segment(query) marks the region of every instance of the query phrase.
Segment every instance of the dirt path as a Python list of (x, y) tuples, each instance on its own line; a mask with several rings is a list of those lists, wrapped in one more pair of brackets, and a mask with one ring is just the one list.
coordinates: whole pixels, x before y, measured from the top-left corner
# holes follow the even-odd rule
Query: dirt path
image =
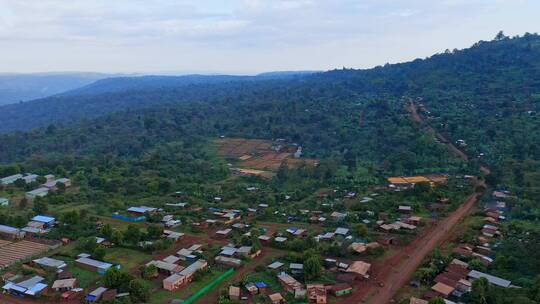
[(439, 139), (439, 140), (446, 145), (449, 150), (459, 157), (466, 161), (469, 160), (468, 156), (454, 145), (445, 137), (439, 133), (433, 128), (424, 122), (424, 121), (418, 112), (418, 107), (415, 103), (411, 101), (406, 104), (406, 109), (411, 115), (411, 119), (415, 122), (421, 125), (427, 132), (432, 134)]
[[(373, 265), (371, 277), (368, 281), (360, 283), (356, 292), (339, 300), (340, 304), (358, 303), (375, 304), (392, 303), (394, 295), (398, 292), (401, 287), (407, 284), (423, 261), (438, 245), (447, 240), (453, 235), (452, 231), (468, 214), (475, 204), (482, 193), (477, 190), (486, 185), (481, 181), (476, 181), (475, 193), (470, 195), (461, 206), (444, 219), (425, 229), (425, 231), (409, 244), (394, 255), (384, 260)], [(455, 146), (430, 126), (424, 123), (423, 119), (418, 113), (418, 108), (413, 102), (409, 102), (406, 106), (411, 115), (411, 119), (419, 124), (426, 130), (438, 138), (441, 142), (445, 143), (449, 150), (466, 161), (469, 160), (466, 154)], [(489, 167), (481, 166), (480, 169), (486, 175), (490, 173)]]

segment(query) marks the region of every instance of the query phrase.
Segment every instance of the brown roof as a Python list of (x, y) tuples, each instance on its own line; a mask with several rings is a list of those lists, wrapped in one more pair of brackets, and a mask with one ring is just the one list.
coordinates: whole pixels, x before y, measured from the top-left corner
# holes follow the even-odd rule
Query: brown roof
[(446, 267), (446, 271), (452, 274), (458, 275), (460, 279), (461, 278), (465, 278), (467, 275), (469, 271), (466, 267), (456, 264), (451, 264)]
[(240, 296), (240, 288), (235, 286), (230, 286), (229, 289), (229, 295), (234, 296)]
[(422, 299), (414, 298), (416, 297), (411, 297), (409, 304), (428, 304), (428, 301)]
[(62, 288), (73, 288), (77, 285), (76, 284), (77, 279), (73, 278), (69, 278), (71, 279), (63, 279), (54, 281), (53, 285), (52, 286), (53, 289)]
[(444, 284), (453, 287), (454, 289), (457, 285), (458, 280), (455, 280), (447, 275), (447, 273), (441, 273), (435, 277), (434, 282), (438, 283), (442, 283)]
[(350, 272), (355, 273), (360, 275), (365, 276), (367, 275), (371, 267), (371, 264), (361, 261), (354, 261), (349, 267), (346, 272)]
[(446, 297), (451, 294), (454, 290), (456, 288), (447, 285), (443, 283), (438, 283), (433, 286), (430, 288), (434, 291)]
[(283, 300), (283, 298), (281, 294), (279, 293), (273, 293), (275, 294), (271, 294), (268, 296), (271, 301), (279, 301)]

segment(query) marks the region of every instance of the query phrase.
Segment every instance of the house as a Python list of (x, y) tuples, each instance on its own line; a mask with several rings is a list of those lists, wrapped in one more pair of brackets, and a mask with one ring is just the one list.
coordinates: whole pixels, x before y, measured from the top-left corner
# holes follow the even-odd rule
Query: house
[(402, 213), (408, 213), (412, 212), (412, 207), (410, 206), (405, 205), (401, 205), (398, 207), (398, 211)]
[(21, 178), (23, 179), (26, 184), (31, 184), (29, 183), (35, 182), (38, 177), (38, 175), (34, 174), (29, 174), (27, 175)]
[(25, 237), (25, 232), (20, 229), (13, 227), (4, 225), (0, 225), (0, 236), (5, 238), (14, 240), (15, 239), (21, 239)]
[(286, 242), (287, 240), (287, 238), (283, 237), (275, 237), (274, 240), (276, 243), (281, 244)]
[(178, 263), (180, 260), (180, 258), (176, 256), (170, 255), (165, 258), (163, 259), (162, 260), (167, 263), (174, 264)]
[[(103, 275), (109, 268), (115, 266), (112, 264), (96, 260), (86, 257), (79, 257), (75, 262), (78, 267), (94, 272), (96, 272)], [(118, 268), (121, 266), (117, 265), (116, 267)]]
[(320, 304), (326, 304), (327, 302), (327, 292), (324, 285), (320, 284), (309, 284), (306, 286), (307, 292), (307, 296), (309, 303)]
[(57, 220), (53, 217), (46, 216), (40, 215), (36, 215), (38, 216), (34, 216), (31, 220), (31, 222), (42, 223), (43, 226), (42, 227), (43, 229), (52, 228), (54, 225), (56, 221)]
[(177, 264), (169, 263), (164, 261), (158, 260), (152, 260), (145, 265), (147, 266), (151, 266), (151, 265), (155, 266), (158, 270), (158, 272), (169, 276), (175, 273), (177, 273), (183, 270), (185, 268), (182, 266)]
[(230, 286), (229, 289), (229, 299), (233, 301), (239, 301), (240, 299), (240, 288), (235, 286)]
[(131, 207), (127, 209), (128, 213), (138, 216), (144, 215), (148, 213), (153, 213), (157, 212), (157, 208), (142, 206), (138, 206), (140, 207)]
[(271, 238), (270, 236), (262, 235), (258, 237), (259, 241), (263, 244), (268, 244), (270, 242)]
[(303, 271), (304, 265), (299, 263), (290, 263), (289, 267), (290, 271), (294, 274), (298, 274), (303, 273)]
[(294, 294), (296, 290), (303, 289), (303, 285), (291, 276), (285, 272), (281, 272), (283, 273), (278, 274), (278, 280), (283, 287), (286, 291)]
[(57, 270), (65, 268), (67, 265), (64, 261), (47, 257), (43, 257), (38, 259), (33, 260), (33, 263), (41, 267), (46, 269)]
[(353, 289), (352, 289), (351, 285), (350, 285), (346, 283), (339, 283), (332, 286), (331, 286), (330, 290), (333, 295), (337, 297), (343, 296), (348, 294), (352, 293)]
[(431, 287), (431, 291), (432, 290), (441, 296), (445, 298), (447, 298), (455, 289), (454, 287), (446, 285), (447, 284), (441, 283), (436, 283), (435, 285)]
[(223, 256), (217, 256), (214, 260), (216, 263), (232, 267), (237, 268), (241, 266), (242, 264), (242, 260), (234, 258)]
[(331, 213), (330, 216), (334, 221), (344, 221), (347, 216), (347, 214), (346, 213), (342, 213), (335, 211)]
[(260, 282), (255, 282), (255, 286), (256, 286), (259, 292), (260, 293), (265, 294), (267, 292), (268, 286), (265, 282), (258, 281)]
[(216, 231), (215, 236), (217, 238), (227, 238), (231, 232), (233, 230), (229, 228), (225, 229)]
[(268, 295), (269, 299), (272, 304), (280, 304), (284, 302), (284, 300), (283, 296), (279, 293), (276, 293)]
[(85, 298), (85, 301), (90, 302), (96, 302), (100, 301), (103, 295), (107, 290), (107, 288), (103, 287), (98, 287), (98, 288), (89, 293)]
[(508, 288), (511, 286), (511, 281), (510, 281), (494, 276), (474, 270), (473, 270), (469, 272), (468, 277), (472, 281), (480, 278), (484, 278), (488, 280), (489, 283), (495, 285), (499, 287)]
[(348, 249), (356, 253), (360, 253), (359, 254), (363, 253), (367, 250), (367, 246), (365, 245), (367, 244), (354, 242), (349, 245)]
[(13, 184), (16, 180), (23, 178), (23, 175), (21, 174), (17, 174), (9, 176), (0, 179), (0, 184), (5, 185)]
[(194, 276), (197, 271), (206, 268), (208, 265), (207, 261), (200, 259), (193, 263), (188, 266), (177, 274), (173, 274), (163, 280), (163, 288), (169, 291), (173, 291), (188, 283), (192, 281)]
[(340, 227), (336, 228), (336, 229), (334, 233), (337, 235), (345, 236), (348, 235), (349, 231), (349, 229)]
[(43, 187), (41, 187), (34, 190), (28, 192), (27, 191), (25, 195), (27, 199), (32, 200), (37, 198), (38, 197), (44, 197), (48, 194), (49, 188)]
[(235, 255), (238, 256), (243, 257), (247, 257), (251, 256), (252, 246), (242, 246), (237, 249), (236, 250)]
[(249, 283), (245, 285), (246, 290), (252, 295), (255, 295), (259, 293), (259, 291), (257, 287), (254, 283)]
[(101, 301), (111, 301), (116, 299), (118, 295), (118, 293), (116, 289), (110, 289), (106, 291), (102, 294)]
[(9, 201), (7, 198), (1, 198), (0, 196), (0, 206), (8, 206), (10, 202)]
[(51, 174), (48, 174), (43, 177), (46, 179), (46, 182), (50, 182), (54, 180), (55, 180), (55, 175)]
[(267, 266), (268, 268), (272, 270), (276, 270), (284, 266), (284, 263), (278, 262), (280, 261), (276, 261), (272, 263)]
[(371, 264), (361, 261), (355, 261), (347, 268), (346, 272), (352, 273), (356, 275), (358, 279), (359, 278), (369, 278), (369, 273), (371, 266)]
[(185, 234), (184, 233), (167, 230), (164, 230), (163, 232), (166, 238), (174, 242), (178, 242), (179, 241), (183, 238)]
[(9, 282), (2, 287), (3, 290), (8, 292), (11, 294), (19, 296), (25, 296), (27, 295), (32, 296), (36, 296), (43, 292), (48, 286), (44, 283), (45, 279), (39, 276), (35, 276), (17, 283)]
[(418, 216), (411, 216), (405, 220), (405, 223), (412, 225), (418, 226), (421, 222), (422, 218)]
[(57, 292), (63, 292), (71, 290), (75, 288), (76, 287), (77, 279), (75, 278), (72, 278), (68, 279), (55, 280), (51, 288)]
[(410, 304), (428, 304), (428, 301), (422, 299), (414, 298), (416, 297), (411, 297), (409, 303)]

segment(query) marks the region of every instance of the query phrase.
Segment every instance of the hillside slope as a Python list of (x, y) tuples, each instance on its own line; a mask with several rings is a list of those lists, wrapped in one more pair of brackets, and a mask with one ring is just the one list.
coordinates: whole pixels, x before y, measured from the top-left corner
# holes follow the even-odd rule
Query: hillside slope
[(42, 74), (0, 74), (0, 105), (15, 103), (49, 96), (75, 89), (89, 84), (97, 80), (113, 76), (109, 75), (96, 73), (44, 73)]

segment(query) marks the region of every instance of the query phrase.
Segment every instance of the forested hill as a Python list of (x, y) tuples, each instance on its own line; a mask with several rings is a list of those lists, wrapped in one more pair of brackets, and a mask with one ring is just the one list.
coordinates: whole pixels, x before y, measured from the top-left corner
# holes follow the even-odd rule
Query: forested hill
[[(338, 161), (353, 167), (358, 161), (374, 164), (374, 169), (400, 174), (451, 169), (462, 165), (431, 139), (414, 128), (403, 109), (404, 102), (409, 98), (422, 98), (432, 125), (449, 134), (449, 138), (467, 140), (470, 155), (484, 153), (483, 159), (502, 171), (501, 178), (505, 179), (521, 166), (527, 170), (519, 178), (524, 191), (533, 194), (540, 189), (537, 185), (540, 125), (537, 115), (540, 104), (540, 38), (536, 34), (513, 39), (504, 38), (477, 44), (470, 49), (439, 54), (427, 59), (366, 70), (338, 70), (295, 78), (252, 81), (231, 81), (209, 84), (191, 84), (183, 87), (58, 97), (36, 103), (30, 108), (15, 106), (0, 110), (3, 132), (23, 126), (50, 125), (37, 130), (0, 136), (0, 161), (5, 163), (30, 157), (35, 161), (54, 158), (58, 161), (65, 157), (110, 155), (122, 157), (136, 157), (161, 144), (181, 139), (185, 142), (202, 141), (219, 135), (264, 138), (286, 138), (301, 144), (308, 155)], [(76, 124), (48, 125), (55, 121), (67, 121), (102, 115), (98, 119), (86, 119)], [(129, 109), (115, 114), (110, 112)]]
[(103, 81), (84, 89), (68, 94), (0, 108), (0, 132), (31, 129), (54, 123), (75, 121), (82, 118), (89, 118), (120, 110), (142, 108), (163, 104), (170, 104), (188, 102), (219, 102), (225, 100), (229, 102), (241, 101), (248, 97), (252, 103), (274, 101), (285, 102), (300, 98), (308, 92), (313, 97), (320, 93), (320, 97), (339, 94), (388, 94), (394, 96), (411, 95), (428, 97), (460, 92), (471, 96), (483, 94), (518, 94), (525, 99), (537, 93), (540, 81), (540, 38), (536, 35), (527, 34), (523, 37), (514, 39), (505, 38), (487, 42), (480, 42), (468, 49), (438, 54), (424, 60), (419, 59), (408, 63), (388, 65), (367, 70), (338, 70), (299, 77), (251, 77), (217, 76), (210, 78), (192, 76), (187, 78), (147, 77)]

